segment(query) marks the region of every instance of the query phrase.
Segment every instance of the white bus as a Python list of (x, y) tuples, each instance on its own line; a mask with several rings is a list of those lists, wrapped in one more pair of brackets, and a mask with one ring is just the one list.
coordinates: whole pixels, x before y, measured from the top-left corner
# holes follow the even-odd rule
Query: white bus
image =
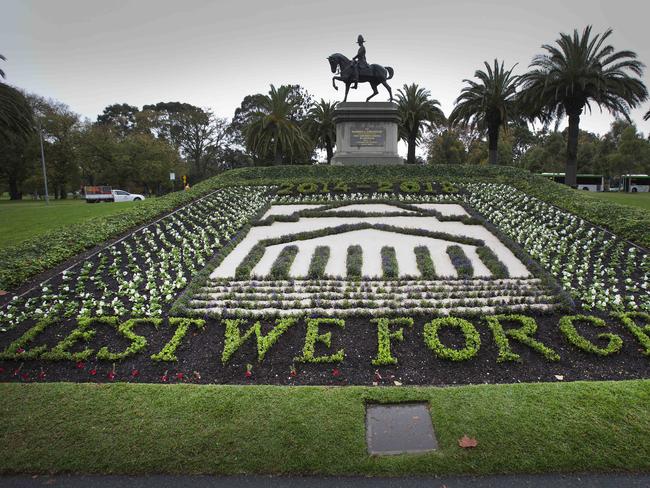
[[(577, 189), (588, 191), (594, 191), (599, 192), (604, 191), (604, 175), (588, 174), (578, 174), (576, 177)], [(543, 173), (540, 175), (551, 179), (558, 183), (564, 183), (565, 179), (565, 173)]]
[(628, 192), (650, 192), (650, 176), (646, 174), (640, 174), (638, 175), (622, 175), (621, 178), (622, 187), (623, 191)]

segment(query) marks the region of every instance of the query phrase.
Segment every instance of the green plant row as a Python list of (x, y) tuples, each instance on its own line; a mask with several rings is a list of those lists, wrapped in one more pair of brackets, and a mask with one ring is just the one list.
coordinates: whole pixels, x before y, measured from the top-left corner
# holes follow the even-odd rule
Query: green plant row
[(457, 245), (453, 245), (447, 247), (446, 251), (450, 258), (452, 263), (456, 269), (459, 278), (472, 278), (474, 274), (473, 266), (472, 266), (471, 262), (461, 247)]
[(317, 246), (314, 251), (310, 264), (308, 272), (308, 279), (319, 279), (325, 276), (325, 269), (330, 256), (330, 250), (329, 246)]
[(360, 279), (362, 275), (363, 254), (362, 249), (360, 245), (354, 245), (348, 247), (347, 251), (346, 264), (346, 270), (348, 278), (353, 278)]
[(436, 272), (435, 268), (430, 252), (429, 248), (426, 246), (415, 246), (414, 251), (416, 258), (416, 264), (420, 272), (423, 279), (427, 279), (431, 280), (436, 278)]
[(499, 279), (509, 278), (509, 273), (507, 267), (503, 264), (489, 247), (485, 246), (480, 246), (476, 248), (477, 255), (489, 270), (494, 278)]

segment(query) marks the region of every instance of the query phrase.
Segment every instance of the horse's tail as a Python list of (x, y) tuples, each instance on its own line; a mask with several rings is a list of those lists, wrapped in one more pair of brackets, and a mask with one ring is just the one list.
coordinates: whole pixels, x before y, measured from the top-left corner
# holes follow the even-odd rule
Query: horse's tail
[(383, 67), (388, 71), (389, 76), (386, 79), (388, 80), (392, 78), (394, 74), (394, 71), (392, 67), (387, 66)]

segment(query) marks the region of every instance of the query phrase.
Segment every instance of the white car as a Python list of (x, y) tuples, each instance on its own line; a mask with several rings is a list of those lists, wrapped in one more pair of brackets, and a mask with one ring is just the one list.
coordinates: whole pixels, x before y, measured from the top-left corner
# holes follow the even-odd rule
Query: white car
[(115, 202), (143, 201), (146, 198), (140, 194), (132, 194), (126, 191), (122, 190), (112, 190), (113, 200)]

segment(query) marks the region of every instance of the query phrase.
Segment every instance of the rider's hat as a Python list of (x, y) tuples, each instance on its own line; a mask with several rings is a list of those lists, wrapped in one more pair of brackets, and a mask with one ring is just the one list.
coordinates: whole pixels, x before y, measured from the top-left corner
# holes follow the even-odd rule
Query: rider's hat
[(360, 34), (359, 33), (357, 41), (358, 43), (362, 43), (365, 42), (365, 41), (362, 35)]

